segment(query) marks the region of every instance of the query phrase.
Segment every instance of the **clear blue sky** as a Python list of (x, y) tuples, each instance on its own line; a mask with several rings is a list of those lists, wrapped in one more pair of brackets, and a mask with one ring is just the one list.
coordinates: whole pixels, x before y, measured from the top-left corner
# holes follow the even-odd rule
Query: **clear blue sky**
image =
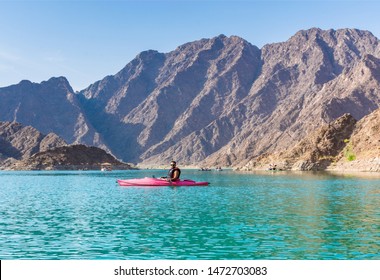
[(151, 49), (166, 53), (185, 43), (204, 38), (212, 38), (220, 34), (240, 36), (259, 48), (268, 43), (286, 41), (299, 30), (317, 27), (324, 29), (355, 28), (369, 30), (380, 39), (380, 0), (345, 0), (295, 1), (283, 0), (271, 1), (245, 0), (239, 1), (197, 0), (141, 1), (123, 0), (108, 1), (104, 0), (53, 0), (49, 1), (23, 0), (0, 0), (0, 87), (16, 84), (24, 79), (39, 83), (52, 77), (65, 76), (76, 91), (80, 90), (108, 75), (112, 75), (118, 72), (140, 52)]

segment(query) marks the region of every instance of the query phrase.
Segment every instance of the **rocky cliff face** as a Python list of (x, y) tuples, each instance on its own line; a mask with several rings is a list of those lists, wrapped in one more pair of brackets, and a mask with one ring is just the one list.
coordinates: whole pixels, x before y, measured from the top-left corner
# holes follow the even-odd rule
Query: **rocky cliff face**
[[(94, 103), (99, 110), (101, 117), (92, 119), (94, 127), (98, 128), (113, 152), (120, 155), (132, 157), (136, 161), (148, 159), (161, 162), (169, 160), (173, 157), (189, 163), (198, 161), (205, 158), (209, 153), (222, 147), (226, 142), (217, 144), (212, 150), (201, 144), (194, 149), (191, 137), (192, 133), (197, 133), (205, 127), (238, 104), (248, 93), (253, 81), (257, 78), (261, 67), (260, 50), (242, 39), (237, 37), (228, 38), (223, 35), (212, 39), (206, 39), (186, 44), (167, 54), (162, 54), (152, 51), (142, 53), (115, 76), (108, 77), (79, 93), (84, 96), (82, 103), (87, 110), (88, 115), (94, 114)], [(116, 125), (109, 127), (109, 120), (113, 120)], [(190, 140), (185, 139), (190, 136)]]
[(380, 109), (377, 110), (361, 119), (357, 124), (351, 136), (346, 143), (345, 147), (339, 154), (335, 163), (329, 166), (329, 170), (343, 170), (366, 171), (380, 171)]
[(309, 134), (292, 148), (278, 152), (272, 153), (266, 153), (247, 163), (241, 170), (254, 170), (267, 169), (274, 166), (278, 169), (287, 170), (300, 170), (304, 171), (315, 170), (325, 170), (334, 162), (341, 158), (340, 154), (347, 144), (355, 127), (356, 121), (350, 114), (344, 114), (343, 116)]
[[(332, 121), (345, 113), (349, 113), (358, 120), (378, 107), (380, 103), (378, 67), (379, 47), (378, 40), (368, 32), (347, 29), (335, 31), (324, 31), (317, 29), (312, 29), (307, 31), (300, 31), (287, 42), (264, 46), (263, 51), (263, 68), (260, 76), (252, 86), (250, 93), (242, 103), (240, 109), (233, 113), (245, 112), (240, 130), (224, 148), (205, 160), (210, 164), (220, 163), (243, 164), (251, 158), (257, 157), (264, 153), (270, 153), (292, 147), (296, 143), (311, 132), (323, 125)], [(234, 119), (234, 114), (228, 114), (226, 120)]]
[(277, 152), (264, 154), (238, 169), (247, 171), (254, 170), (266, 170), (271, 166), (276, 165), (278, 169), (287, 170), (300, 170), (304, 171), (315, 170), (328, 170), (332, 171), (337, 170), (362, 171), (380, 171), (380, 108), (368, 115), (364, 117), (358, 122), (350, 115), (346, 114), (332, 122), (312, 132), (290, 149)]
[(102, 146), (101, 138), (91, 126), (85, 116), (76, 96), (67, 80), (63, 77), (53, 78), (39, 84), (28, 81), (22, 81), (18, 84), (3, 88), (0, 88), (0, 121), (4, 121), (17, 122), (34, 127), (42, 133), (46, 134), (53, 132), (61, 137), (69, 143), (78, 142), (82, 142)]
[(265, 153), (269, 154), (290, 148), (312, 132), (347, 113), (358, 121), (380, 106), (380, 49), (379, 40), (369, 32), (354, 29), (324, 30), (314, 28), (298, 32), (286, 42), (265, 45), (261, 50), (237, 36), (227, 37), (222, 35), (211, 39), (204, 39), (182, 45), (172, 52), (164, 54), (153, 51), (142, 52), (116, 75), (108, 76), (78, 93), (73, 93), (65, 78), (55, 78), (41, 84), (22, 82), (18, 85), (0, 89), (0, 120), (19, 121), (35, 126), (44, 133), (52, 131), (63, 137), (69, 143), (76, 142), (99, 146), (106, 149), (125, 161), (160, 164), (176, 158), (180, 164), (225, 165), (241, 166)]
[(62, 146), (67, 145), (65, 141), (54, 133), (50, 133), (47, 135), (42, 134), (41, 132), (34, 128), (30, 126), (23, 126), (22, 124), (15, 122), (0, 122), (0, 154), (2, 154), (4, 159), (10, 157), (18, 160), (29, 157), (33, 154), (38, 152), (45, 151), (49, 149)]
[(117, 160), (111, 155), (99, 148), (95, 147), (88, 147), (84, 145), (72, 145), (68, 146), (64, 140), (53, 133), (45, 135), (36, 129), (30, 126), (25, 126), (16, 122), (0, 122), (0, 169), (23, 170), (60, 170), (83, 169), (91, 169), (100, 170), (101, 164), (107, 163), (116, 169), (131, 169), (132, 167), (128, 164), (123, 163)]

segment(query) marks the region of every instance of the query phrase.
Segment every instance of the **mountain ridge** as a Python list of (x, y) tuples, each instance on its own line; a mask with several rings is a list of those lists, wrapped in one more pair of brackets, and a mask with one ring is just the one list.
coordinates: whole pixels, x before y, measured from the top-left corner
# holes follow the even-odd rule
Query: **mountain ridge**
[[(356, 29), (323, 30), (318, 28), (298, 31), (285, 42), (266, 44), (260, 49), (240, 37), (220, 35), (214, 38), (185, 43), (167, 54), (151, 50), (142, 52), (117, 73), (104, 78), (75, 93), (64, 82), (62, 77), (53, 79), (57, 85), (50, 91), (58, 95), (57, 99), (46, 102), (41, 98), (42, 92), (47, 91), (47, 83), (33, 84), (23, 81), (12, 89), (0, 87), (0, 120), (11, 121), (16, 119), (33, 126), (45, 133), (52, 131), (61, 136), (69, 143), (82, 143), (100, 147), (127, 162), (157, 165), (175, 159), (183, 165), (226, 166), (240, 166), (265, 153), (270, 153), (289, 148), (311, 132), (347, 113), (359, 120), (379, 108), (380, 54), (379, 40), (370, 32)], [(21, 96), (25, 92), (38, 97), (40, 105), (30, 101), (25, 103)], [(43, 109), (47, 102), (51, 108), (46, 114)]]

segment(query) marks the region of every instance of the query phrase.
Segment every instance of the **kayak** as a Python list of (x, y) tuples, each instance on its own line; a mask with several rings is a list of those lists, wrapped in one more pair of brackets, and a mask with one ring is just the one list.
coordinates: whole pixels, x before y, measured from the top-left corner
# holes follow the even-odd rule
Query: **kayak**
[(145, 178), (136, 179), (118, 180), (117, 181), (120, 186), (206, 186), (210, 183), (208, 182), (197, 182), (193, 180), (186, 179), (172, 182), (170, 182), (164, 179), (154, 178), (145, 177)]
[(208, 182), (198, 182), (191, 180), (186, 179), (184, 180), (180, 180), (172, 182), (168, 182), (168, 181), (164, 179), (154, 178), (145, 177), (145, 178), (136, 179), (118, 180), (117, 181), (120, 186), (206, 186), (210, 183)]

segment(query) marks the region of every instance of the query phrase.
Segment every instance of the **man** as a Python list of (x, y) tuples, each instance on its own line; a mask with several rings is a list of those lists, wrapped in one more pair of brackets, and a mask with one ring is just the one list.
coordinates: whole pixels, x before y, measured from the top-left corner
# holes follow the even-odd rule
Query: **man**
[(171, 161), (170, 165), (171, 167), (169, 171), (168, 170), (168, 175), (166, 177), (162, 177), (160, 178), (165, 179), (170, 182), (174, 181), (178, 181), (180, 177), (181, 171), (176, 165), (176, 163), (175, 161)]

